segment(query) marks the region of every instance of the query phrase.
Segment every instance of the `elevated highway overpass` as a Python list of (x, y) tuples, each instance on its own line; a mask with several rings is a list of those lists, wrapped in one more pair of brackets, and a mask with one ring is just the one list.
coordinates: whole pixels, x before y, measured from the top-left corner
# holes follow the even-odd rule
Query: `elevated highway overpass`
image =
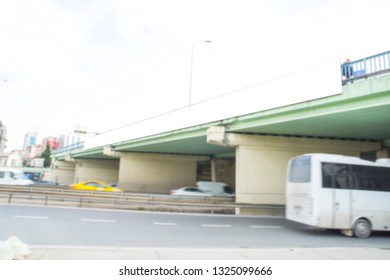
[[(284, 204), (284, 183), (287, 160), (295, 155), (314, 152), (333, 153), (358, 156), (372, 160), (390, 156), (390, 74), (381, 70), (380, 75), (359, 76), (354, 80), (350, 78), (343, 82), (342, 92), (333, 95), (237, 116), (199, 124), (192, 126), (120, 141), (102, 145), (85, 145), (75, 149), (60, 151), (54, 155), (55, 161), (52, 175), (62, 181), (78, 181), (89, 179), (101, 179), (107, 181), (118, 181), (122, 188), (129, 191), (156, 192), (166, 193), (175, 188), (186, 185), (192, 185), (198, 180), (207, 180), (224, 181), (235, 187), (238, 203), (261, 203)], [(113, 130), (112, 135), (119, 132)]]

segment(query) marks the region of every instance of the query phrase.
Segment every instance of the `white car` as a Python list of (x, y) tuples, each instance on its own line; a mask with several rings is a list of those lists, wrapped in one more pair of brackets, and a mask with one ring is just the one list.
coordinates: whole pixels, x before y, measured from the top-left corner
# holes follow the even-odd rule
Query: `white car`
[(235, 193), (234, 192), (226, 183), (220, 182), (218, 182), (200, 181), (196, 183), (196, 187), (201, 190), (212, 194), (215, 196), (228, 197), (235, 197)]
[(176, 190), (172, 190), (171, 193), (171, 195), (182, 196), (213, 196), (213, 194), (206, 192), (205, 192), (201, 190), (196, 187), (183, 187), (181, 188)]
[(2, 167), (0, 169), (0, 185), (11, 185), (28, 186), (32, 185), (34, 183), (33, 181), (26, 178), (26, 176), (22, 170), (14, 168), (10, 168)]

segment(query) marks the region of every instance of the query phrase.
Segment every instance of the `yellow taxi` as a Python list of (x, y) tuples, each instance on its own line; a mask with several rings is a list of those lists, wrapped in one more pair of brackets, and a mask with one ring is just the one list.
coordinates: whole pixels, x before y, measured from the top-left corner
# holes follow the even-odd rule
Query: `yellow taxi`
[(106, 183), (98, 180), (93, 180), (89, 181), (86, 181), (71, 185), (70, 188), (76, 190), (98, 191), (113, 192), (120, 192), (124, 191), (119, 188), (118, 188), (116, 184), (112, 184), (112, 185)]

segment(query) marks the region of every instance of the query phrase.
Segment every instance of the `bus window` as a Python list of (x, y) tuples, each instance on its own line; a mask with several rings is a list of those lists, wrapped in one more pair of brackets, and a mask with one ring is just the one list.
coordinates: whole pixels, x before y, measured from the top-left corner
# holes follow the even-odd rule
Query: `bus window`
[(323, 162), (322, 165), (322, 187), (325, 188), (331, 188), (348, 189), (350, 188), (349, 184), (348, 173), (348, 169), (347, 165), (343, 164), (331, 163), (327, 162)]
[(298, 157), (292, 160), (290, 168), (289, 177), (289, 181), (295, 183), (305, 183), (310, 182), (311, 178), (311, 168), (310, 170), (311, 164), (311, 157), (309, 156), (301, 156), (303, 157)]
[(390, 192), (390, 173), (389, 168), (381, 167), (364, 166), (356, 165), (352, 165), (352, 173), (356, 176), (358, 183), (359, 187), (358, 188), (362, 190), (377, 191), (383, 191)]

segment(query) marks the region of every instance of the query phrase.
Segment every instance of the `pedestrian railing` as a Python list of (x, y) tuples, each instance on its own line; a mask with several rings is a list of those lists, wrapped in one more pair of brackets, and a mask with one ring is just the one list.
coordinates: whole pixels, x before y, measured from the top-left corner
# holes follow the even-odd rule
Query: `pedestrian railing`
[(348, 61), (342, 64), (341, 67), (342, 84), (344, 85), (348, 83), (352, 83), (356, 80), (362, 79), (366, 79), (373, 76), (379, 75), (390, 72), (390, 51), (389, 51), (371, 56), (357, 60), (353, 61)]

